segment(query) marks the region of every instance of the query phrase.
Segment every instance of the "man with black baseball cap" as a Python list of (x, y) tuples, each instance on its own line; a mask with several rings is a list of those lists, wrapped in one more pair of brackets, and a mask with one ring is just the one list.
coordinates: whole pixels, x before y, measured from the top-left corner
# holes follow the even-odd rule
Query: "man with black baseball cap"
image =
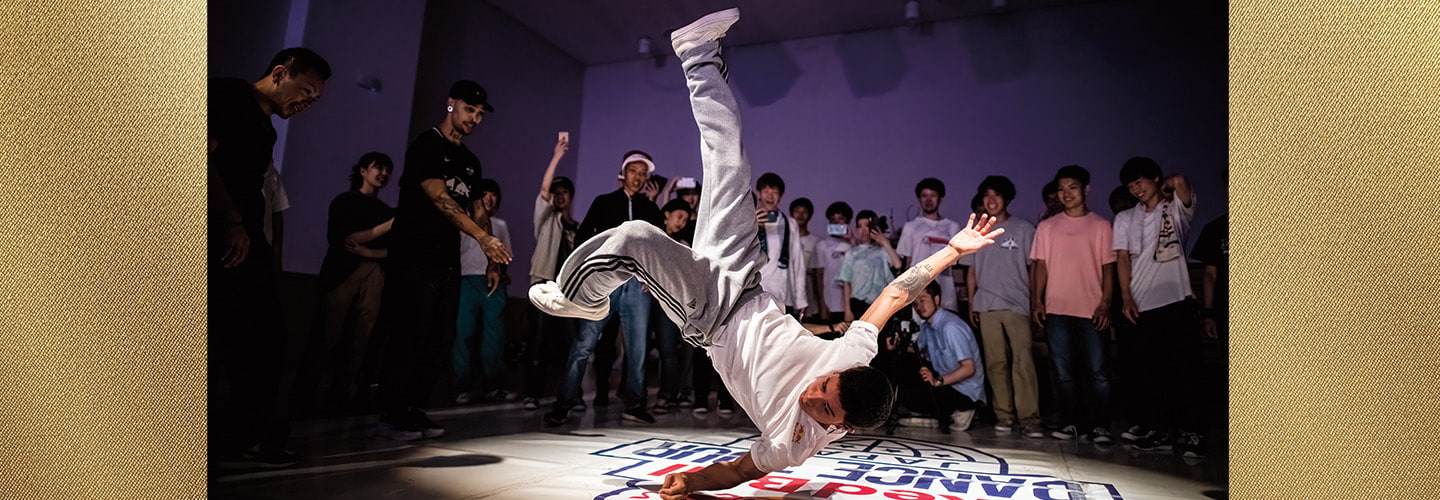
[(381, 399), (380, 434), (405, 441), (444, 436), (444, 429), (429, 419), (419, 407), (424, 405), (438, 374), (434, 367), (439, 366), (454, 337), (459, 297), (459, 243), (462, 236), (476, 239), (491, 265), (507, 265), (512, 257), (501, 241), (489, 233), (489, 219), (479, 207), (480, 161), (462, 142), (492, 108), (485, 89), (474, 81), (462, 80), (452, 85), (445, 104), (446, 113), (439, 125), (419, 134), (407, 148), (390, 248), (388, 270), (378, 327), (385, 339), (385, 360), (381, 370)]

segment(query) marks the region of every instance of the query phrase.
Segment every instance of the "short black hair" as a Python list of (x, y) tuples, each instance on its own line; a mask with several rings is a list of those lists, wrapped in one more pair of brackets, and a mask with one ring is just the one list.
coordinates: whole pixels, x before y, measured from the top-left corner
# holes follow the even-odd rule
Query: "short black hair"
[(312, 72), (322, 80), (328, 80), (331, 76), (331, 68), (327, 61), (312, 50), (301, 47), (293, 47), (281, 50), (273, 58), (260, 77), (264, 78), (271, 73), (276, 66), (284, 65), (292, 75), (308, 74)]
[(351, 167), (351, 171), (349, 179), (351, 190), (358, 190), (364, 182), (361, 173), (363, 169), (373, 164), (393, 170), (394, 165), (392, 160), (388, 155), (378, 152), (368, 152), (361, 156), (357, 162)]
[(1126, 185), (1140, 178), (1147, 178), (1158, 181), (1162, 174), (1160, 166), (1152, 158), (1136, 156), (1130, 159), (1124, 163), (1120, 172), (1121, 186)]
[(835, 214), (839, 214), (844, 216), (847, 222), (853, 219), (853, 210), (848, 204), (842, 201), (837, 201), (828, 206), (825, 214), (827, 219)]
[(1083, 167), (1076, 165), (1069, 165), (1059, 169), (1054, 179), (1057, 185), (1057, 191), (1059, 180), (1065, 178), (1074, 179), (1083, 186), (1089, 186), (1092, 175)]
[(878, 215), (877, 213), (871, 210), (866, 209), (861, 211), (854, 217), (853, 221), (857, 223), (861, 220), (871, 219), (875, 219)]
[(983, 191), (975, 194), (971, 201), (972, 212), (978, 215), (979, 214), (983, 213), (984, 209), (983, 203), (984, 197)]
[(941, 297), (942, 288), (940, 284), (935, 279), (930, 280), (924, 288), (925, 292), (933, 297)]
[(482, 178), (478, 183), (477, 191), (483, 196), (484, 193), (494, 193), (497, 197), (501, 196), (501, 192), (499, 184), (495, 180), (488, 178)]
[(988, 190), (993, 190), (1003, 198), (1007, 205), (1014, 200), (1016, 193), (1016, 189), (1012, 181), (1004, 176), (992, 175), (986, 177), (980, 184), (977, 192), (982, 195)]
[(924, 178), (915, 186), (915, 195), (918, 199), (922, 190), (927, 189), (935, 191), (943, 198), (946, 194), (944, 183), (938, 179), (934, 178)]
[(896, 390), (882, 371), (866, 365), (862, 365), (842, 371), (839, 376), (839, 396), (841, 407), (845, 412), (845, 423), (857, 430), (873, 429), (885, 423), (892, 412), (896, 397)]
[(783, 195), (785, 191), (785, 184), (783, 180), (779, 175), (772, 172), (767, 172), (759, 177), (756, 183), (756, 190), (760, 190), (766, 187), (772, 187), (778, 190)]
[(552, 179), (550, 187), (550, 192), (553, 193), (560, 189), (566, 190), (573, 195), (574, 193), (574, 183), (567, 177), (561, 176), (557, 176)]
[(792, 212), (798, 207), (803, 207), (813, 215), (814, 213), (814, 205), (808, 198), (800, 197), (792, 201), (788, 209)]
[(691, 208), (690, 204), (682, 199), (677, 198), (671, 200), (664, 205), (662, 212), (667, 215), (676, 210), (683, 210), (690, 214)]
[(1058, 180), (1052, 180), (1043, 186), (1042, 191), (1042, 198), (1047, 198), (1052, 195), (1058, 193), (1059, 189)]
[(1112, 190), (1109, 196), (1108, 203), (1113, 213), (1118, 213), (1132, 208), (1138, 204), (1138, 200), (1129, 191), (1126, 185), (1121, 185)]

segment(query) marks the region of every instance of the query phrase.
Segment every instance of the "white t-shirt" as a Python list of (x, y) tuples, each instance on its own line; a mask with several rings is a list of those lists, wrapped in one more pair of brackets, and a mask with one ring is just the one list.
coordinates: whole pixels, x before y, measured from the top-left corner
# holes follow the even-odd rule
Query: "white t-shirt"
[[(461, 259), (461, 275), (485, 275), (488, 264), (488, 259), (475, 239), (461, 231), (460, 245)], [(505, 248), (513, 253), (513, 249), (507, 223), (498, 217), (492, 217), (491, 222), (494, 236), (504, 244)]]
[(274, 214), (284, 211), (291, 207), (286, 190), (285, 190), (279, 174), (272, 161), (264, 175), (262, 187), (262, 192), (266, 205), (266, 212), (263, 217), (263, 225), (262, 229), (267, 241), (273, 244), (273, 224)]
[(769, 473), (800, 464), (832, 442), (844, 436), (845, 432), (826, 428), (804, 413), (799, 406), (799, 398), (807, 386), (820, 376), (867, 364), (877, 351), (877, 328), (869, 323), (854, 321), (844, 336), (828, 342), (811, 334), (770, 295), (762, 292), (736, 308), (731, 319), (712, 338), (712, 345), (706, 349), (716, 370), (730, 392), (763, 434), (751, 447), (751, 456), (760, 471)]
[(814, 232), (799, 238), (804, 255), (805, 269), (806, 269), (804, 281), (804, 294), (809, 304), (805, 310), (805, 314), (819, 313), (819, 305), (813, 300), (816, 296), (812, 283), (808, 276), (808, 269), (814, 268), (816, 246), (819, 239)]
[[(903, 225), (896, 251), (903, 257), (908, 258), (908, 265), (913, 266), (946, 247), (950, 239), (964, 228), (961, 224), (949, 219), (931, 220), (920, 216)], [(941, 287), (942, 307), (952, 311), (958, 310), (953, 276), (948, 272), (942, 272), (934, 279)]]
[[(785, 214), (780, 214), (783, 220), (768, 224), (763, 224), (767, 240), (768, 260), (761, 268), (761, 286), (764, 291), (773, 295), (783, 304), (803, 310), (808, 307), (808, 298), (804, 295), (807, 265), (804, 252), (796, 223)], [(782, 228), (789, 227), (791, 245), (788, 269), (780, 269), (779, 265), (784, 236)]]
[[(1115, 250), (1125, 250), (1130, 253), (1132, 294), (1140, 311), (1147, 311), (1180, 301), (1193, 295), (1188, 270), (1187, 258), (1183, 250), (1194, 216), (1195, 198), (1192, 194), (1190, 207), (1186, 207), (1176, 200), (1162, 201), (1154, 209), (1147, 213), (1143, 204), (1117, 214), (1114, 224), (1113, 239)], [(1167, 204), (1182, 252), (1179, 257), (1163, 262), (1156, 262), (1154, 256), (1163, 219), (1162, 210)]]
[(820, 296), (832, 313), (843, 312), (844, 308), (843, 295), (843, 283), (838, 281), (839, 273), (846, 254), (853, 247), (848, 240), (841, 238), (827, 237), (817, 241), (815, 249), (815, 260), (810, 263), (811, 269), (823, 269), (821, 283), (823, 287)]

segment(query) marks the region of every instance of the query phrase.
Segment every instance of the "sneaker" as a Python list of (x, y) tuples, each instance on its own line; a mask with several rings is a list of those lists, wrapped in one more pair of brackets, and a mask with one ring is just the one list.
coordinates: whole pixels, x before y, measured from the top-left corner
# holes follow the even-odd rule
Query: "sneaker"
[(532, 397), (527, 397), (522, 400), (522, 408), (526, 410), (534, 410), (538, 409), (539, 403), (538, 398)]
[(678, 405), (671, 401), (663, 398), (658, 400), (650, 411), (655, 414), (668, 414), (672, 408), (676, 408)]
[(424, 436), (422, 430), (407, 418), (392, 415), (392, 416), (382, 416), (377, 430), (377, 434), (383, 437), (400, 441), (415, 441), (420, 439)]
[(1134, 441), (1146, 435), (1147, 433), (1141, 425), (1133, 425), (1129, 428), (1120, 434), (1121, 439), (1128, 441)]
[(241, 452), (241, 458), (250, 462), (255, 466), (261, 468), (281, 468), (293, 466), (298, 463), (299, 459), (297, 454), (289, 450), (264, 448), (257, 444)]
[(692, 415), (699, 417), (703, 417), (709, 413), (708, 407), (704, 406), (694, 406), (691, 411)]
[(1173, 445), (1169, 433), (1157, 431), (1151, 431), (1130, 443), (1134, 449), (1140, 451), (1169, 450), (1173, 448)]
[(472, 396), (470, 392), (462, 392), (457, 395), (455, 399), (455, 403), (459, 405), (465, 405), (470, 404), (472, 400)]
[(1208, 455), (1206, 451), (1205, 440), (1204, 436), (1197, 433), (1183, 432), (1179, 441), (1178, 449), (1182, 451), (1182, 456), (1188, 458), (1206, 458)]
[(733, 8), (709, 14), (698, 19), (687, 26), (674, 30), (671, 35), (672, 47), (677, 55), (683, 58), (685, 53), (698, 46), (723, 37), (730, 26), (739, 19), (739, 9)]
[(569, 417), (562, 411), (551, 411), (543, 415), (542, 420), (545, 426), (550, 427), (559, 426), (565, 424)]
[(575, 318), (587, 320), (598, 320), (609, 316), (609, 305), (608, 300), (596, 307), (587, 307), (576, 304), (568, 300), (563, 294), (558, 284), (552, 281), (541, 282), (530, 287), (529, 292), (530, 301), (542, 311), (554, 316)]
[(1112, 444), (1113, 442), (1109, 430), (1102, 426), (1097, 426), (1087, 434), (1087, 438), (1091, 440), (1094, 444), (1105, 445)]
[(1022, 433), (1026, 438), (1037, 439), (1042, 439), (1046, 436), (1043, 431), (1039, 426), (1033, 425), (1027, 425), (1022, 428)]
[(420, 430), (424, 438), (438, 438), (445, 436), (445, 429), (428, 418), (426, 414), (417, 408), (411, 408), (408, 416)]
[(682, 394), (676, 397), (675, 401), (677, 408), (689, 408), (693, 406), (693, 404), (689, 396)]
[(718, 414), (723, 417), (728, 417), (732, 415), (734, 411), (734, 403), (726, 401), (722, 401), (718, 406)]
[(998, 422), (994, 427), (995, 433), (1000, 434), (1008, 434), (1014, 430), (1014, 422), (1008, 421)]
[(648, 424), (653, 424), (657, 421), (651, 414), (645, 411), (643, 407), (626, 410), (622, 413), (622, 420), (636, 422), (642, 422)]
[(949, 427), (954, 430), (959, 431), (966, 431), (970, 426), (975, 412), (972, 408), (967, 410), (958, 410), (952, 413), (951, 417), (952, 421)]
[(938, 422), (936, 419), (927, 417), (915, 417), (902, 417), (897, 419), (898, 425), (905, 427), (930, 428), (937, 427)]
[(587, 407), (582, 401), (578, 401), (571, 407), (571, 411), (584, 413), (583, 412), (587, 411)]
[(1067, 425), (1053, 431), (1050, 435), (1054, 438), (1064, 440), (1072, 440), (1076, 438), (1078, 433), (1076, 426), (1072, 425)]
[(497, 390), (484, 394), (484, 400), (491, 402), (501, 402), (512, 401), (515, 399), (516, 395), (502, 389), (497, 389)]

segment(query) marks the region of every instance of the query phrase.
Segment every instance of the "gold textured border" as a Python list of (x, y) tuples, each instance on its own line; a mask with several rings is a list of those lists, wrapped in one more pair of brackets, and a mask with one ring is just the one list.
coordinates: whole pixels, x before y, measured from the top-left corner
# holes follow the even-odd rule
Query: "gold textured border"
[[(1437, 336), (1440, 282), (1440, 183), (1440, 4), (1431, 1), (1315, 2), (1245, 0), (1231, 3), (1231, 146), (1234, 267), (1234, 338), (1231, 357), (1231, 492), (1233, 498), (1303, 498), (1334, 493), (1369, 498), (1431, 495), (1440, 480), (1435, 458), (1440, 445), (1440, 340)], [(204, 498), (203, 158), (205, 6), (195, 1), (10, 0), (0, 4), (0, 163), (6, 172), (0, 195), (0, 498)]]
[(205, 89), (205, 3), (192, 1), (64, 0), (5, 0), (0, 7), (0, 167), (4, 173), (0, 185), (0, 453), (0, 498), (204, 498), (205, 367), (203, 238)]
[(1440, 182), (1440, 3), (1429, 1), (1232, 1), (1230, 5), (1230, 133), (1233, 339), (1230, 361), (1231, 494), (1233, 498), (1429, 498), (1440, 484), (1440, 300), (1440, 209), (1435, 208)]

